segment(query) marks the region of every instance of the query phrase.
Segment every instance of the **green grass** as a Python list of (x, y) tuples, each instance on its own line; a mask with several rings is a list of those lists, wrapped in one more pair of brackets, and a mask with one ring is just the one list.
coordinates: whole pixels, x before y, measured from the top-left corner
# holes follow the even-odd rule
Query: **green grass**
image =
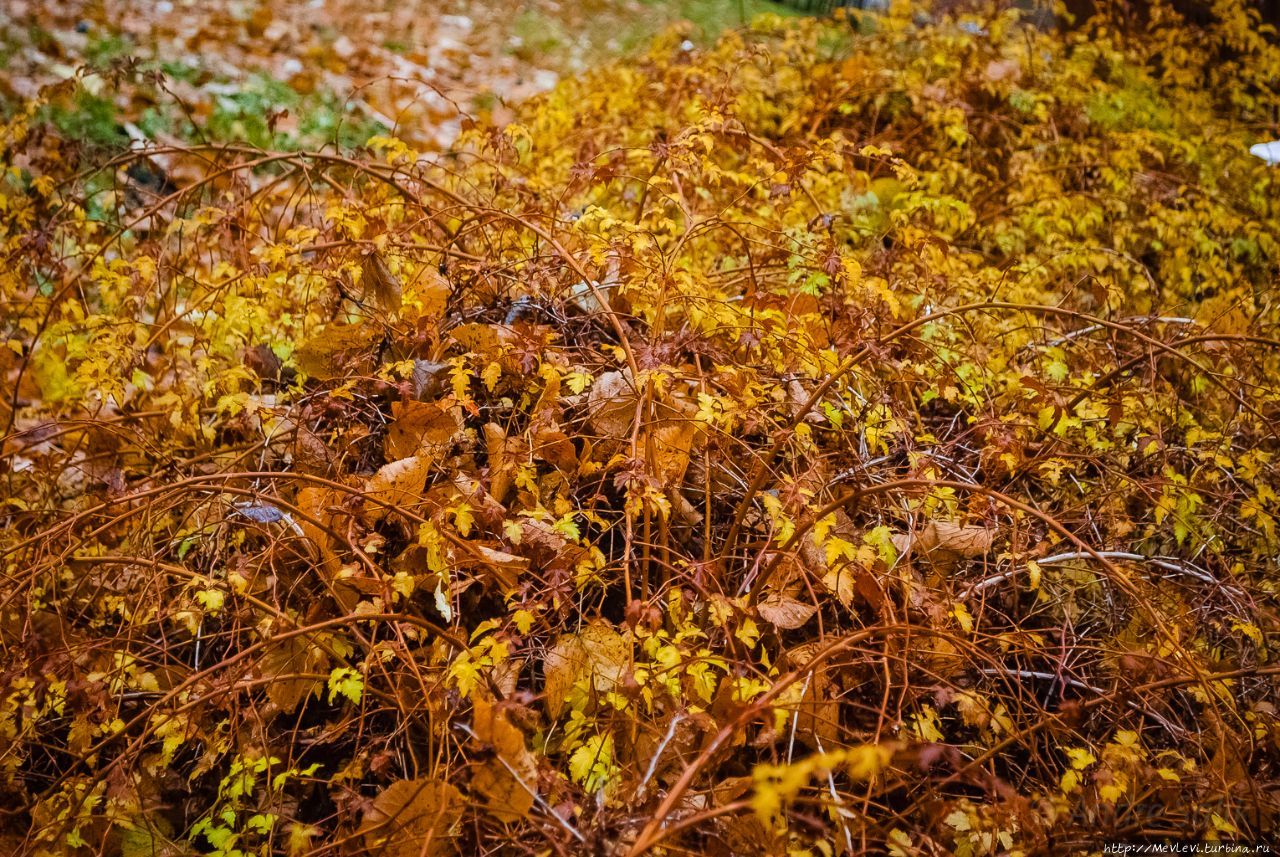
[(569, 32), (561, 21), (531, 9), (522, 12), (512, 25), (512, 35), (519, 38), (521, 45), (510, 52), (529, 62), (539, 63), (578, 47), (581, 60), (591, 63), (642, 52), (658, 34), (679, 21), (687, 21), (693, 28), (690, 38), (701, 45), (709, 43), (725, 30), (749, 24), (755, 17), (766, 13), (787, 16), (799, 14), (794, 8), (768, 0), (641, 0), (645, 9), (641, 14), (624, 18), (615, 13), (606, 13), (586, 18), (580, 31)]
[(127, 144), (127, 137), (118, 126), (118, 116), (115, 106), (110, 100), (92, 94), (82, 87), (71, 97), (62, 101), (52, 103), (43, 109), (40, 117), (50, 122), (68, 139), (82, 141), (99, 148), (111, 148)]
[[(261, 75), (254, 77), (244, 89), (233, 95), (219, 97), (216, 108), (208, 123), (207, 133), (215, 140), (227, 142), (246, 142), (263, 148), (284, 149), (319, 148), (327, 144), (335, 144), (341, 149), (361, 145), (372, 135), (387, 131), (378, 123), (351, 116), (338, 96), (331, 92), (319, 92), (302, 95), (283, 82)], [(286, 133), (271, 129), (268, 115), (287, 109), (298, 120), (296, 133)]]
[(686, 20), (696, 29), (693, 36), (697, 42), (709, 43), (725, 30), (746, 25), (761, 14), (773, 14), (791, 16), (798, 14), (795, 9), (769, 0), (643, 0), (644, 5), (654, 9), (654, 13), (634, 22), (620, 38), (620, 44), (624, 51), (629, 52), (641, 49), (674, 20)]
[(85, 60), (90, 67), (99, 70), (107, 68), (116, 60), (128, 55), (133, 47), (129, 39), (120, 34), (111, 34), (92, 38), (85, 50)]
[[(264, 75), (256, 75), (237, 91), (215, 97), (213, 113), (197, 128), (185, 113), (161, 92), (149, 93), (153, 104), (134, 119), (140, 130), (153, 140), (168, 134), (189, 142), (206, 141), (245, 144), (275, 150), (317, 149), (332, 145), (348, 150), (364, 144), (370, 136), (387, 132), (381, 124), (353, 114), (337, 94), (325, 91), (302, 95), (287, 84)], [(120, 148), (128, 144), (128, 137), (121, 129), (122, 118), (111, 100), (92, 94), (83, 87), (44, 107), (38, 119), (49, 122), (65, 137), (98, 149)], [(286, 110), (296, 120), (291, 131), (273, 128), (270, 117)], [(184, 66), (185, 75), (197, 72)]]

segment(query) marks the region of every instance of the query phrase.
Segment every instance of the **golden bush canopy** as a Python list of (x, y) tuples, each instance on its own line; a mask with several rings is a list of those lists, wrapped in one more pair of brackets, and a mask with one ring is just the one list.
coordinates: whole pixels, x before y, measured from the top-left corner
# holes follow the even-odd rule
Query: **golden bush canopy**
[(1218, 0), (1202, 27), (1155, 2), (1140, 23), (1101, 16), (1072, 30), (1038, 30), (1008, 10), (933, 17), (900, 3), (883, 15), (760, 20), (702, 50), (673, 30), (639, 59), (596, 67), (519, 106), (514, 124), (472, 123), (447, 153), (425, 155), (388, 133), (353, 150), (279, 151), (189, 140), (103, 153), (49, 124), (60, 89), (14, 112), (0, 130), (8, 169), (0, 188), (3, 486), (0, 514), (0, 840), (6, 853), (75, 854), (824, 853), (1066, 853), (1147, 835), (1256, 840), (1276, 829), (1278, 532), (1280, 174), (1249, 150), (1276, 132), (1280, 46), (1240, 0)]

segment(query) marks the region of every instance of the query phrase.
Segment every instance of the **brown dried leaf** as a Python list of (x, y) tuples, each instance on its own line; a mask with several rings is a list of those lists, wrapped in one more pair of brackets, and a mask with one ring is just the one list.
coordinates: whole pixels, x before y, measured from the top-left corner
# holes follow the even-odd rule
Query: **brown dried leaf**
[(430, 778), (396, 781), (377, 796), (364, 816), (361, 826), (366, 846), (370, 852), (393, 857), (432, 857), (449, 853), (455, 827), (461, 817), (464, 806), (463, 795), (451, 784)]
[(374, 324), (352, 323), (333, 323), (325, 326), (323, 330), (300, 345), (295, 353), (295, 364), (308, 375), (319, 380), (326, 380), (353, 375), (370, 374), (374, 369), (373, 349), (383, 334)]
[(532, 808), (538, 780), (537, 761), (526, 747), (523, 733), (511, 723), (505, 711), (478, 694), (473, 701), (473, 727), (477, 740), (492, 746), (496, 757), (488, 759), (473, 766), (471, 789), (487, 797), (489, 813), (501, 821), (512, 822), (527, 816)]
[(259, 675), (265, 679), (273, 679), (266, 687), (268, 698), (286, 713), (292, 713), (302, 701), (321, 685), (318, 680), (307, 678), (289, 678), (288, 676), (300, 673), (322, 673), (328, 671), (328, 659), (321, 650), (301, 637), (293, 637), (269, 645), (259, 662)]
[(421, 452), (426, 452), (437, 457), (443, 456), (460, 427), (458, 416), (452, 409), (443, 408), (438, 405), (415, 401), (393, 403), (392, 408), (393, 421), (388, 428), (384, 447), (389, 460), (403, 459)]
[(520, 535), (518, 541), (512, 540), (520, 555), (528, 557), (535, 565), (546, 568), (573, 569), (581, 558), (587, 553), (586, 549), (569, 541), (548, 522), (532, 518), (521, 518), (519, 522)]
[[(839, 739), (840, 730), (839, 723), (840, 705), (837, 699), (832, 698), (833, 683), (825, 663), (812, 670), (805, 681), (797, 684), (785, 697), (786, 708), (793, 713), (788, 718), (788, 729), (794, 724), (797, 737), (816, 749), (820, 747), (829, 747)], [(783, 660), (787, 667), (793, 669), (804, 667), (825, 645), (820, 642), (812, 642), (796, 647), (785, 654)]]
[(420, 307), (421, 317), (432, 318), (442, 318), (447, 310), (449, 298), (452, 292), (452, 287), (448, 280), (433, 267), (425, 265), (409, 287), (407, 297), (409, 303)]
[(376, 307), (386, 313), (394, 313), (399, 311), (402, 301), (402, 283), (378, 251), (374, 250), (365, 256), (361, 271), (361, 287), (367, 299), (371, 298)]
[(500, 356), (502, 342), (506, 339), (510, 338), (508, 333), (493, 325), (472, 322), (460, 325), (450, 331), (450, 336), (467, 351), (488, 359), (495, 359)]
[(293, 454), (294, 465), (302, 472), (325, 475), (331, 472), (337, 461), (336, 457), (320, 437), (304, 426), (296, 426)]
[(1015, 59), (991, 60), (984, 69), (984, 75), (990, 82), (999, 82), (1007, 80), (1016, 82), (1021, 76), (1021, 64)]
[(558, 718), (569, 694), (578, 678), (583, 672), (588, 661), (586, 651), (575, 634), (561, 636), (546, 653), (543, 665), (544, 679), (543, 702), (548, 715), (553, 720)]
[(595, 380), (588, 394), (588, 424), (592, 431), (602, 438), (622, 439), (630, 435), (636, 411), (637, 394), (631, 379), (622, 371), (611, 371), (601, 375)]
[[(426, 455), (413, 455), (384, 465), (368, 481), (365, 488), (366, 495), (378, 501), (403, 507), (412, 507), (420, 501), (429, 476), (432, 459)], [(385, 516), (387, 509), (379, 503), (370, 503), (367, 510), (370, 517), (376, 520)]]
[(652, 443), (654, 461), (652, 463), (654, 474), (661, 483), (669, 486), (678, 485), (683, 482), (690, 460), (690, 453), (697, 430), (696, 424), (691, 421), (675, 420), (665, 420), (653, 430)]
[(297, 505), (303, 516), (299, 522), (305, 536), (315, 544), (328, 577), (332, 579), (340, 569), (341, 563), (335, 551), (333, 539), (328, 530), (333, 528), (333, 523), (337, 513), (330, 510), (341, 505), (342, 497), (336, 490), (322, 486), (307, 486), (298, 491)]
[(533, 436), (532, 451), (535, 456), (551, 464), (567, 475), (575, 473), (578, 468), (578, 453), (568, 436), (558, 429), (542, 429)]
[(996, 531), (982, 526), (962, 525), (949, 521), (931, 521), (923, 529), (916, 540), (916, 546), (927, 552), (936, 550), (957, 554), (962, 557), (971, 558), (981, 556), (989, 551), (995, 539)]
[(704, 516), (700, 510), (689, 501), (679, 489), (673, 488), (667, 492), (672, 508), (672, 519), (675, 523), (688, 526), (700, 526), (704, 520)]
[(554, 719), (558, 717), (574, 685), (580, 680), (588, 680), (590, 686), (600, 693), (606, 693), (614, 689), (623, 678), (631, 665), (631, 646), (627, 639), (602, 620), (595, 620), (578, 634), (568, 634), (561, 636), (548, 652), (544, 661), (544, 705), (549, 716)]
[(791, 630), (801, 627), (809, 621), (817, 611), (816, 605), (798, 600), (790, 596), (774, 592), (760, 601), (757, 606), (758, 613), (762, 619), (780, 629)]
[(931, 635), (916, 635), (911, 637), (907, 644), (907, 657), (912, 664), (918, 665), (940, 680), (947, 680), (963, 674), (970, 666), (964, 654), (946, 637)]
[(433, 399), (443, 394), (448, 387), (450, 364), (423, 360), (414, 360), (414, 364), (411, 377), (414, 398), (418, 400), (428, 400)]

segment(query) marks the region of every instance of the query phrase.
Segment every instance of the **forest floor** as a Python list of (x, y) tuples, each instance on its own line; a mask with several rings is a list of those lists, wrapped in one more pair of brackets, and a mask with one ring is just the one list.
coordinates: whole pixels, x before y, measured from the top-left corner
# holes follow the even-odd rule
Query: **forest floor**
[[(35, 0), (13, 0), (0, 8), (0, 93), (10, 102), (34, 97), (42, 87), (74, 77), (84, 77), (86, 88), (61, 107), (57, 117), (63, 131), (108, 145), (126, 135), (136, 141), (168, 142), (205, 137), (267, 146), (362, 142), (373, 132), (389, 132), (419, 147), (441, 149), (455, 141), (467, 117), (505, 123), (514, 103), (551, 88), (559, 78), (644, 49), (657, 32), (673, 27), (697, 46), (709, 43), (726, 27), (741, 25), (763, 11), (787, 14), (787, 7), (764, 0), (592, 0), (580, 3), (554, 0), (411, 0), (377, 3), (360, 0), (197, 0), (74, 0), (51, 4)], [(163, 74), (127, 82), (109, 72), (124, 66)]]

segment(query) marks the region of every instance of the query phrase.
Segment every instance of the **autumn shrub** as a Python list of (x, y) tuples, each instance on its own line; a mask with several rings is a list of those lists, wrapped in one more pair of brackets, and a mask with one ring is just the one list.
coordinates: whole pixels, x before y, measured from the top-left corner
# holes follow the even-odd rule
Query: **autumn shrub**
[(962, 855), (1100, 852), (1104, 841), (1265, 839), (1277, 821), (1277, 474), (1280, 182), (1247, 148), (1275, 132), (1280, 51), (1241, 1), (1219, 0), (1201, 28), (1156, 3), (1141, 30), (1102, 17), (1067, 33), (1026, 27), (1012, 10), (932, 20), (903, 4), (884, 16), (759, 21), (702, 52), (669, 35), (640, 60), (594, 69), (523, 105), (516, 125), (470, 127), (451, 152), (428, 158), (385, 136), (352, 151), (273, 152), (242, 145), (150, 146), (103, 154), (57, 132), (35, 102), (3, 127), (3, 477), (0, 604), (0, 827), (5, 853), (57, 855), (835, 854)]

